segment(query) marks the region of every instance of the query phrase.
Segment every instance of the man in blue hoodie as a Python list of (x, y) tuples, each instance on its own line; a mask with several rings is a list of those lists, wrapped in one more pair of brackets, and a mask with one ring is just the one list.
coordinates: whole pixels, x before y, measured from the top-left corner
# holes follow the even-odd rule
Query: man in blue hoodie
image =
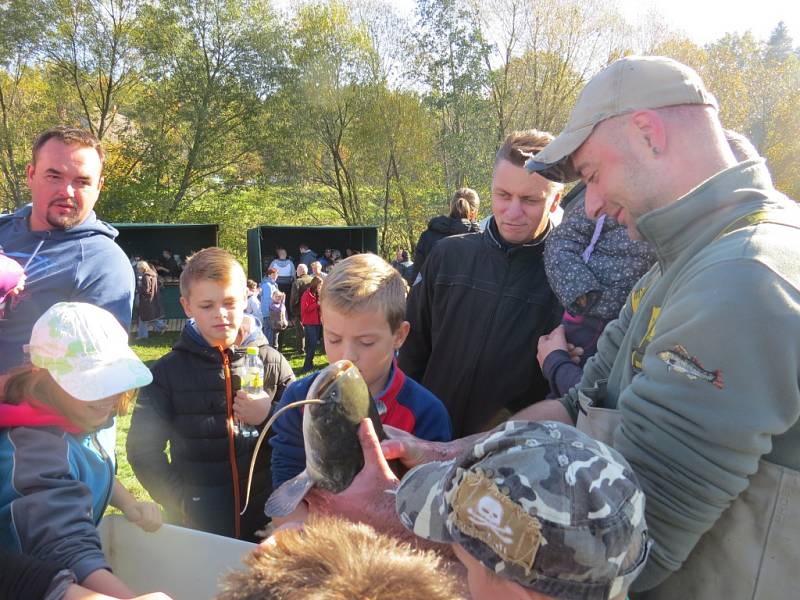
[(0, 321), (0, 375), (26, 362), (23, 346), (30, 337), (33, 324), (50, 307), (58, 301), (82, 301), (107, 309), (128, 329), (131, 321), (134, 280), (127, 257), (113, 240), (119, 232), (97, 218), (93, 209), (103, 185), (102, 171), (104, 156), (100, 142), (88, 131), (64, 126), (46, 130), (34, 141), (31, 164), (27, 166), (27, 177), (33, 201), (12, 214), (0, 217), (0, 247), (3, 253), (25, 266), (26, 279), (24, 289), (17, 295), (7, 299), (3, 317)]

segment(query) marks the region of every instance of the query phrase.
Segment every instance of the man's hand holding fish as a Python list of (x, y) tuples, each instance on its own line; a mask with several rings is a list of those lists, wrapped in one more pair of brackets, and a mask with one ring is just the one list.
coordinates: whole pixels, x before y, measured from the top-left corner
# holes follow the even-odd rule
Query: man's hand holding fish
[(364, 466), (347, 489), (337, 495), (315, 487), (311, 489), (305, 497), (311, 514), (337, 515), (356, 522), (364, 522), (381, 531), (400, 534), (406, 532), (396, 517), (394, 492), (399, 485), (399, 481), (392, 471), (381, 449), (381, 444), (370, 419), (364, 419), (360, 425), (358, 434), (364, 456)]
[(406, 467), (410, 469), (416, 466), (430, 462), (447, 460), (456, 456), (469, 447), (472, 440), (483, 435), (471, 436), (449, 442), (438, 442), (422, 440), (407, 432), (388, 425), (384, 425), (384, 430), (389, 438), (381, 442), (381, 450), (386, 460), (399, 460)]

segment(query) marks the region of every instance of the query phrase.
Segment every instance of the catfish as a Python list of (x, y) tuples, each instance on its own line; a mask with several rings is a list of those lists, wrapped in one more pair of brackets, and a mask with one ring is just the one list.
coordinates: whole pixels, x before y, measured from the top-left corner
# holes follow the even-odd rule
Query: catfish
[[(251, 463), (250, 479), (258, 447), (265, 437), (267, 429), (283, 411), (305, 405), (303, 416), (303, 430), (306, 459), (306, 468), (295, 477), (285, 482), (272, 493), (265, 506), (265, 512), (270, 518), (290, 515), (313, 486), (335, 494), (345, 490), (364, 466), (363, 453), (358, 436), (359, 423), (365, 418), (370, 418), (379, 440), (388, 439), (379, 417), (388, 410), (383, 403), (372, 398), (366, 384), (357, 367), (349, 360), (340, 360), (323, 369), (316, 378), (309, 389), (305, 400), (294, 402), (284, 407), (270, 419), (261, 435)], [(398, 478), (407, 470), (399, 461), (393, 460), (389, 463)]]

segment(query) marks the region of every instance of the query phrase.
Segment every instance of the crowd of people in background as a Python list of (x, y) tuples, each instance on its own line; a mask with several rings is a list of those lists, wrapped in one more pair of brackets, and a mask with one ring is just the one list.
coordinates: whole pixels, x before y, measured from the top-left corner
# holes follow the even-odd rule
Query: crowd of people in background
[[(280, 350), (289, 351), (287, 333), (292, 331), (295, 342), (294, 350), (301, 354), (306, 354), (306, 341), (310, 336), (314, 349), (319, 345), (321, 334), (315, 336), (317, 324), (312, 322), (304, 323), (301, 311), (301, 300), (314, 278), (323, 280), (334, 266), (343, 259), (343, 253), (339, 249), (326, 248), (317, 254), (307, 243), (301, 243), (295, 257), (290, 256), (286, 248), (278, 246), (264, 261), (265, 268), (261, 281), (248, 280), (248, 296), (246, 313), (253, 316), (262, 330), (269, 344)], [(133, 321), (136, 326), (136, 340), (146, 339), (151, 333), (162, 334), (167, 328), (165, 304), (162, 297), (164, 286), (176, 285), (186, 261), (167, 247), (159, 256), (145, 259), (138, 255), (129, 257), (135, 276), (135, 288), (133, 304)], [(392, 263), (401, 273), (410, 286), (413, 282), (412, 262), (408, 258), (408, 253), (402, 250), (403, 262)], [(350, 247), (343, 252), (345, 257), (360, 253)], [(398, 259), (402, 255), (398, 249)]]
[[(253, 294), (260, 305), (260, 312), (257, 316), (269, 343), (280, 350), (289, 352), (286, 340), (287, 333), (292, 332), (295, 342), (294, 351), (309, 356), (303, 370), (309, 370), (313, 361), (313, 356), (321, 340), (321, 325), (313, 307), (317, 291), (332, 268), (342, 260), (342, 251), (327, 247), (319, 255), (306, 243), (300, 243), (296, 257), (292, 258), (285, 247), (279, 246), (264, 261), (264, 270), (262, 280)], [(351, 256), (360, 252), (347, 247), (344, 256)], [(304, 297), (307, 310), (303, 312)], [(315, 288), (307, 295), (313, 283)], [(307, 347), (312, 348), (309, 355)]]
[(133, 321), (136, 325), (136, 340), (147, 339), (151, 332), (159, 334), (164, 332), (167, 328), (165, 307), (162, 296), (162, 291), (165, 285), (176, 285), (184, 266), (184, 262), (180, 255), (173, 253), (171, 249), (165, 248), (159, 257), (150, 258), (146, 260), (139, 255), (130, 256), (129, 260), (134, 272), (135, 282), (133, 305)]

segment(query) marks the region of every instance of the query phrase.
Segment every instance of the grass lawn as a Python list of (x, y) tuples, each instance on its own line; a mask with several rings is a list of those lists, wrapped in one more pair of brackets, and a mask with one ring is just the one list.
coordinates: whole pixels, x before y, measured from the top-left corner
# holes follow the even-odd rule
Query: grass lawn
[[(117, 448), (118, 478), (135, 497), (145, 500), (150, 500), (149, 495), (136, 478), (127, 460), (126, 451), (126, 442), (133, 406), (127, 415), (117, 418)], [(171, 332), (159, 335), (153, 335), (147, 339), (132, 342), (131, 347), (141, 360), (150, 366), (159, 358), (170, 350), (179, 337), (178, 333)], [(303, 356), (294, 351), (295, 344), (292, 330), (286, 334), (288, 351), (283, 352), (296, 374), (300, 372), (304, 360)], [(315, 357), (314, 362), (315, 368), (322, 368), (328, 364), (325, 356), (318, 353)]]

